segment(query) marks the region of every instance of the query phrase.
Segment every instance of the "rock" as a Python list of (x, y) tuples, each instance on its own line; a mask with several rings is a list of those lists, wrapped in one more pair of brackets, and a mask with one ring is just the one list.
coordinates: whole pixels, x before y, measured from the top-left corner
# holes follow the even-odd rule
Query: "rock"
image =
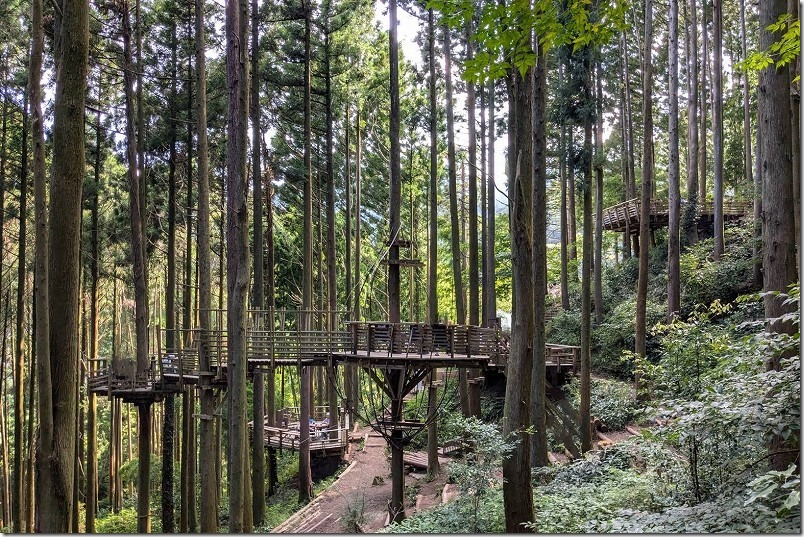
[(376, 476), (373, 478), (372, 485), (372, 486), (385, 484), (384, 483), (384, 478), (380, 476)]

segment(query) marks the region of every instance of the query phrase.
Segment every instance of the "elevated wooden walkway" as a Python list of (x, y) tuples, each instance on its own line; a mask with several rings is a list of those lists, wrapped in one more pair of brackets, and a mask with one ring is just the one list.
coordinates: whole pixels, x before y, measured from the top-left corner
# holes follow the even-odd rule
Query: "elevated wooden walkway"
[[(639, 198), (635, 198), (604, 209), (602, 219), (604, 230), (620, 232), (627, 232), (634, 235), (639, 233), (640, 213), (641, 202)], [(654, 198), (650, 202), (650, 228), (654, 230), (668, 226), (669, 220), (669, 207), (667, 201)], [(753, 213), (753, 203), (749, 201), (724, 200), (723, 208), (724, 220), (729, 221), (738, 220)], [(706, 201), (697, 205), (696, 219), (699, 229), (711, 226), (714, 219), (714, 205), (712, 201)], [(682, 213), (683, 215), (685, 202), (682, 200)]]
[[(483, 368), (505, 369), (510, 354), (510, 334), (499, 329), (474, 326), (414, 323), (362, 322), (343, 322), (342, 312), (284, 312), (250, 311), (246, 331), (248, 373), (272, 371), (275, 367), (304, 365), (323, 366), (350, 363), (366, 368), (408, 368), (420, 370), (436, 368)], [(146, 372), (137, 374), (134, 362), (119, 359), (113, 364), (102, 358), (93, 360), (92, 367), (88, 367), (88, 388), (92, 392), (133, 402), (158, 400), (167, 393), (177, 393), (197, 384), (206, 375), (213, 386), (225, 387), (227, 368), (227, 341), (223, 311), (213, 311), (212, 329), (203, 334), (200, 329), (178, 330), (174, 340), (184, 343), (181, 347), (169, 348), (161, 343), (167, 339), (163, 330), (158, 333), (156, 354), (151, 357), (150, 366)], [(580, 348), (547, 344), (547, 371), (575, 373), (578, 369)], [(202, 341), (206, 346), (212, 364), (209, 372), (200, 371), (198, 356)], [(328, 322), (335, 317), (335, 330), (327, 330)]]

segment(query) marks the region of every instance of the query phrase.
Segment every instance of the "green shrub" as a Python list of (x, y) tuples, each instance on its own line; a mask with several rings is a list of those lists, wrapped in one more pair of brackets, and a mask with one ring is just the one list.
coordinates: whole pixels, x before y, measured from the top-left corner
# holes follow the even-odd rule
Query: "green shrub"
[(776, 533), (797, 534), (801, 533), (801, 515), (798, 509), (783, 518), (778, 517), (774, 510), (763, 505), (746, 505), (742, 496), (736, 495), (691, 506), (685, 505), (672, 507), (657, 513), (634, 510), (624, 510), (616, 517), (608, 521), (592, 520), (583, 530), (598, 533), (693, 533), (697, 534), (714, 533)]
[(692, 307), (699, 304), (709, 304), (718, 299), (725, 303), (732, 301), (742, 294), (753, 291), (752, 280), (753, 260), (752, 256), (753, 232), (750, 225), (728, 226), (725, 231), (726, 249), (720, 261), (716, 262), (711, 259), (714, 243), (712, 238), (703, 240), (691, 246), (680, 256), (680, 272), (682, 303)]
[[(643, 405), (636, 401), (633, 386), (629, 383), (613, 379), (591, 378), (591, 391), (590, 410), (592, 416), (599, 419), (611, 430), (622, 430), (626, 425), (638, 421), (642, 414)], [(572, 382), (564, 387), (565, 392), (570, 396), (572, 405), (577, 408), (580, 402), (579, 379), (573, 378)]]
[(505, 525), (502, 492), (501, 488), (492, 488), (487, 492), (483, 502), (479, 504), (477, 512), (474, 512), (474, 507), (469, 498), (462, 496), (446, 504), (439, 506), (432, 510), (411, 516), (400, 523), (393, 524), (380, 531), (384, 533), (471, 533), (470, 528), (466, 521), (474, 519), (477, 529), (476, 533), (500, 533), (505, 531)]
[(572, 345), (580, 345), (580, 310), (560, 310), (550, 322), (546, 325), (546, 337), (548, 342), (557, 344)]
[(136, 509), (130, 508), (125, 508), (117, 513), (109, 513), (106, 517), (96, 519), (96, 533), (108, 534), (111, 533), (137, 533), (137, 514)]
[[(630, 364), (619, 359), (623, 350), (634, 350), (636, 299), (632, 297), (616, 306), (600, 325), (593, 326), (591, 335), (593, 348), (592, 361), (593, 369), (623, 378), (630, 378), (632, 371)], [(666, 309), (664, 305), (649, 298), (646, 305), (646, 323), (649, 328), (664, 318)], [(647, 337), (647, 344), (649, 356), (656, 348), (657, 344), (654, 337)]]

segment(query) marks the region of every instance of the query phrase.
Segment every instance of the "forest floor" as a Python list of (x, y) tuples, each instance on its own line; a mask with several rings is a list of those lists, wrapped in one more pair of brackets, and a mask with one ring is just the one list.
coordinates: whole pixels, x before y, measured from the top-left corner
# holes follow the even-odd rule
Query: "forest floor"
[[(322, 492), (309, 504), (274, 529), (273, 533), (374, 533), (388, 524), (388, 504), (391, 498), (390, 455), (385, 439), (367, 427), (360, 427), (353, 434), (354, 439), (350, 444), (348, 466), (332, 485)], [(406, 511), (408, 515), (430, 510), (458, 495), (455, 485), (447, 484), (449, 458), (439, 457), (442, 471), (438, 477), (428, 481), (425, 471), (407, 473), (406, 479)], [(631, 431), (610, 431), (593, 443), (595, 449), (632, 437), (637, 430), (630, 426)], [(554, 458), (562, 464), (568, 459), (563, 453), (553, 453)]]
[[(357, 531), (357, 525), (364, 533), (375, 532), (387, 525), (388, 507), (392, 491), (390, 472), (390, 453), (385, 439), (367, 427), (360, 427), (352, 436), (357, 440), (350, 443), (349, 465), (331, 486), (321, 493), (309, 504), (272, 531), (278, 533), (352, 533)], [(428, 481), (425, 471), (408, 473), (406, 477), (406, 513), (411, 514), (428, 510), (441, 504), (447, 477), (446, 467), (451, 459), (439, 457), (442, 469), (438, 478)]]

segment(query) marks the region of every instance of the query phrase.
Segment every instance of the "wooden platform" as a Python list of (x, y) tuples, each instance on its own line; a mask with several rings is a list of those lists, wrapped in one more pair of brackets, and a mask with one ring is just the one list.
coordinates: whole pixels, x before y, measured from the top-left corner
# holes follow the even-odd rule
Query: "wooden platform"
[[(427, 470), (428, 466), (428, 456), (427, 452), (423, 451), (412, 452), (406, 451), (403, 455), (403, 461), (406, 466), (410, 466), (418, 469)], [(448, 464), (451, 460), (451, 458), (439, 455), (438, 459), (441, 466)]]
[[(321, 428), (316, 428), (310, 430), (310, 451), (322, 454), (335, 454), (343, 452), (348, 444), (348, 431), (344, 428), (327, 429)], [(265, 446), (280, 449), (300, 450), (300, 430), (286, 427), (274, 427), (265, 425), (263, 433)], [(338, 433), (336, 438), (330, 438), (330, 433), (334, 431)], [(253, 429), (253, 422), (248, 425)]]
[[(604, 209), (602, 219), (604, 230), (620, 232), (627, 232), (633, 235), (639, 233), (640, 214), (641, 202), (639, 198), (635, 198)], [(650, 202), (650, 228), (655, 230), (667, 226), (669, 221), (669, 207), (667, 201), (654, 198)], [(734, 221), (753, 214), (753, 202), (747, 202), (731, 200), (724, 200), (723, 211), (725, 221)], [(714, 216), (714, 206), (712, 201), (706, 201), (697, 205), (697, 222), (699, 227), (711, 226)], [(684, 211), (685, 204), (682, 200), (682, 215)]]

